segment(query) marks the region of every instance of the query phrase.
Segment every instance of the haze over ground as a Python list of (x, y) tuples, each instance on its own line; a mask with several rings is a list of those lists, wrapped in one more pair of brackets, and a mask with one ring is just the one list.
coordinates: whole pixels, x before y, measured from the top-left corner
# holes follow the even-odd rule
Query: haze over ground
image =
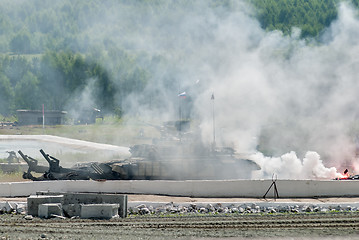
[[(276, 172), (280, 178), (331, 178), (335, 176), (335, 169), (327, 169), (321, 165), (320, 155), (327, 167), (335, 166), (341, 171), (346, 167), (352, 167), (353, 172), (357, 171), (354, 159), (357, 142), (357, 122), (356, 96), (358, 85), (357, 81), (358, 23), (357, 10), (347, 3), (339, 4), (338, 17), (321, 35), (319, 39), (300, 39), (300, 29), (292, 29), (291, 35), (284, 35), (280, 32), (263, 30), (255, 16), (253, 7), (244, 2), (237, 2), (235, 11), (229, 11), (225, 8), (212, 8), (204, 1), (197, 1), (192, 4), (173, 9), (172, 14), (155, 8), (137, 8), (123, 2), (115, 3), (107, 14), (89, 13), (81, 18), (82, 34), (89, 37), (83, 39), (82, 45), (92, 49), (101, 44), (115, 48), (120, 46), (128, 52), (144, 53), (154, 59), (164, 59), (167, 64), (158, 63), (150, 67), (150, 80), (143, 92), (134, 92), (123, 99), (123, 91), (115, 92), (115, 101), (120, 101), (123, 112), (129, 115), (146, 119), (172, 120), (178, 117), (178, 93), (187, 92), (188, 116), (200, 124), (203, 141), (210, 144), (213, 138), (212, 113), (212, 104), (215, 103), (216, 135), (217, 146), (232, 146), (239, 152), (254, 153), (258, 150), (264, 152), (253, 156), (262, 166), (263, 171), (257, 177), (267, 177)], [(74, 92), (67, 105), (67, 111), (79, 108), (79, 104), (93, 105), (98, 86), (95, 79), (90, 78), (86, 85)], [(101, 65), (110, 72), (118, 68), (110, 61), (99, 59)], [(116, 52), (108, 50), (108, 54), (123, 54)], [(155, 97), (162, 104), (154, 104)], [(216, 99), (211, 100), (213, 92)], [(149, 62), (143, 61), (143, 66)], [(120, 82), (113, 81), (120, 86)]]

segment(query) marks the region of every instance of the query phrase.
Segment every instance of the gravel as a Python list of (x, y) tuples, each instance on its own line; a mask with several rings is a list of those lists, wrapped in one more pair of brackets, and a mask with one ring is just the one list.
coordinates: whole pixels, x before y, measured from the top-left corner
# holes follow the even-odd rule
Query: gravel
[(359, 211), (357, 203), (351, 203), (354, 205), (348, 205), (348, 203), (342, 204), (338, 203), (324, 204), (317, 204), (317, 205), (308, 203), (300, 204), (276, 203), (218, 203), (214, 204), (210, 203), (190, 203), (180, 204), (171, 202), (171, 203), (162, 204), (154, 203), (151, 206), (151, 203), (146, 204), (142, 203), (138, 205), (128, 207), (128, 215), (159, 215), (182, 214), (184, 215), (189, 214), (262, 214), (285, 213), (313, 213), (342, 212), (355, 212)]

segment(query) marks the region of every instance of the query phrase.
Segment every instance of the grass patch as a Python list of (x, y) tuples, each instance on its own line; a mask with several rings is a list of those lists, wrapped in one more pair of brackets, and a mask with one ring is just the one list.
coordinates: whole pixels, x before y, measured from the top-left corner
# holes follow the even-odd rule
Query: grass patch
[(0, 122), (13, 122), (17, 121), (17, 118), (14, 116), (4, 116), (0, 114)]
[(19, 171), (20, 172), (9, 173), (5, 173), (0, 170), (0, 182), (17, 182), (24, 181), (28, 181), (30, 180), (23, 179), (22, 174), (23, 176), (23, 173)]

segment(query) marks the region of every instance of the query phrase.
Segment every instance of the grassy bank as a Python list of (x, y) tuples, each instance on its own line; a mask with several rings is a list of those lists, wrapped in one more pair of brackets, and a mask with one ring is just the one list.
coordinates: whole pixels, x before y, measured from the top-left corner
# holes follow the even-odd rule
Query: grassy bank
[[(159, 131), (155, 128), (141, 121), (137, 120), (125, 121), (112, 118), (106, 118), (103, 120), (98, 121), (94, 124), (86, 125), (66, 125), (46, 126), (43, 129), (41, 125), (25, 126), (0, 126), (0, 135), (51, 135), (76, 139), (101, 143), (123, 146), (130, 146), (134, 144), (150, 143), (153, 138), (158, 138), (160, 135)], [(139, 134), (143, 132), (143, 135)]]

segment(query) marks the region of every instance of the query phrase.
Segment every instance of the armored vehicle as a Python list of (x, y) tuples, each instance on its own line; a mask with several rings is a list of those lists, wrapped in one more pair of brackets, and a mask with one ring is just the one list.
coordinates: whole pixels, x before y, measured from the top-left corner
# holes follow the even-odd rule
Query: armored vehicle
[[(192, 180), (237, 179), (250, 179), (253, 171), (260, 169), (259, 165), (252, 160), (240, 158), (232, 148), (226, 147), (216, 147), (214, 143), (207, 147), (201, 140), (199, 131), (190, 131), (189, 121), (175, 121), (165, 123), (162, 127), (157, 127), (161, 133), (161, 137), (153, 140), (152, 144), (141, 144), (130, 147), (131, 156), (127, 159), (113, 161), (102, 163), (95, 162), (83, 164), (79, 164), (71, 168), (62, 168), (59, 160), (45, 153), (41, 149), (40, 151), (49, 164), (49, 167), (37, 166), (37, 161), (25, 155), (19, 151), (20, 154), (29, 165), (29, 169), (22, 177), (34, 180), (90, 179), (121, 180)], [(31, 173), (32, 171), (44, 173), (40, 178), (33, 177)]]
[(217, 147), (213, 144), (207, 147), (201, 140), (200, 131), (193, 132), (189, 131), (189, 121), (166, 122), (161, 128), (161, 139), (154, 139), (152, 144), (135, 145), (130, 148), (131, 157), (123, 162), (112, 164), (112, 170), (120, 174), (122, 179), (147, 179), (158, 180), (162, 179), (185, 180), (208, 179), (250, 179), (253, 170), (260, 170), (259, 165), (252, 160), (240, 158), (232, 148), (228, 147)]

